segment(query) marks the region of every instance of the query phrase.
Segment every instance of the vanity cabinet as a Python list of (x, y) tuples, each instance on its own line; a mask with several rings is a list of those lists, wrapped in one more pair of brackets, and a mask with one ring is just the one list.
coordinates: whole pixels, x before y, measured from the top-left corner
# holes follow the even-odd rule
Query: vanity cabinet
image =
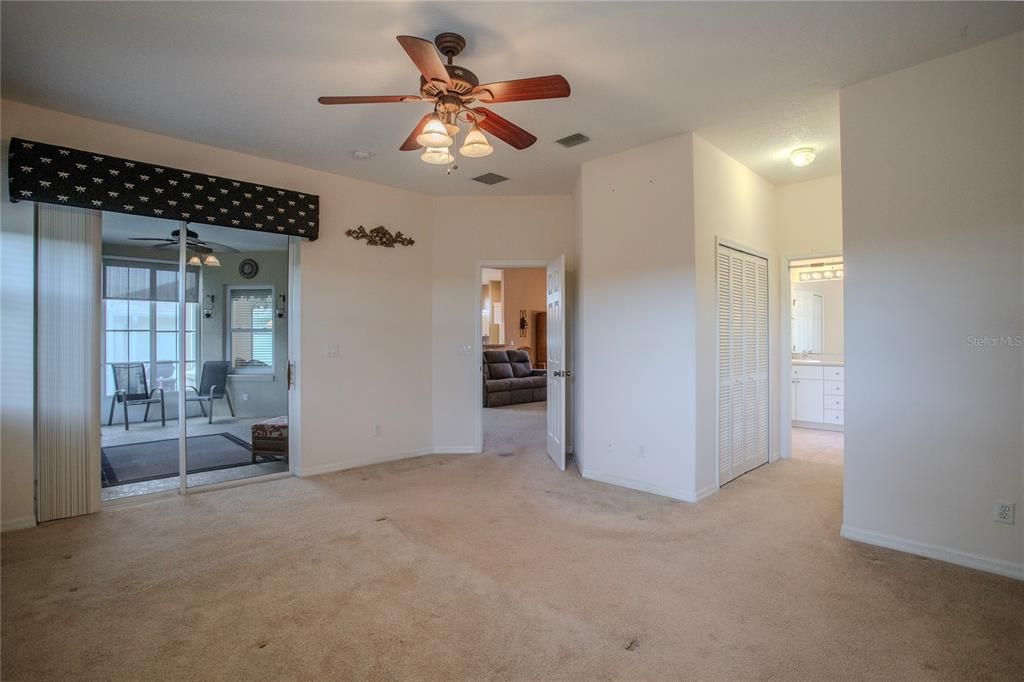
[(844, 394), (845, 368), (840, 366), (802, 365), (793, 365), (791, 380), (791, 419), (804, 427), (841, 430), (844, 424)]

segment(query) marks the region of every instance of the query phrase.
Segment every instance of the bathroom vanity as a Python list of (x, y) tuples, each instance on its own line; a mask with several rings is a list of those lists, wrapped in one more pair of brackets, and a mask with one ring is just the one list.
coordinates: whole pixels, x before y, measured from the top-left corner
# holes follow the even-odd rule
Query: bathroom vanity
[(793, 358), (792, 362), (791, 379), (791, 417), (793, 426), (842, 431), (844, 427), (845, 366), (842, 360), (818, 360)]

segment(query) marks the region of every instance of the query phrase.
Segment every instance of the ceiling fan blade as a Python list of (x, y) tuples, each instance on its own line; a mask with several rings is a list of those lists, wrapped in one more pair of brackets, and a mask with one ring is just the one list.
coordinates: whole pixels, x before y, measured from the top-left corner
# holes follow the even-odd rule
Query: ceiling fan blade
[(353, 104), (384, 103), (395, 103), (399, 102), (422, 101), (422, 97), (410, 95), (408, 96), (323, 96), (318, 98), (318, 102), (324, 105)]
[(505, 142), (516, 149), (522, 150), (534, 144), (538, 138), (523, 129), (483, 107), (477, 107), (474, 111), (483, 113), (484, 117), (477, 120), (477, 124), (480, 128)]
[(136, 241), (158, 241), (177, 244), (177, 240), (175, 238), (174, 240), (166, 238), (129, 238), (129, 240)]
[(483, 84), (474, 88), (473, 93), (480, 101), (490, 103), (521, 101), (568, 97), (571, 92), (570, 85), (562, 75), (550, 75), (531, 78)]
[(415, 140), (420, 134), (431, 116), (431, 114), (426, 114), (420, 121), (400, 147), (400, 150), (405, 151), (415, 151), (420, 149), (423, 147)]
[(194, 242), (190, 242), (189, 246), (192, 248), (195, 246), (205, 247), (215, 252), (230, 253), (240, 253), (239, 249), (219, 243), (202, 240)]
[(446, 87), (451, 85), (451, 81), (447, 71), (433, 43), (425, 39), (412, 36), (401, 35), (396, 38), (428, 82), (438, 82)]

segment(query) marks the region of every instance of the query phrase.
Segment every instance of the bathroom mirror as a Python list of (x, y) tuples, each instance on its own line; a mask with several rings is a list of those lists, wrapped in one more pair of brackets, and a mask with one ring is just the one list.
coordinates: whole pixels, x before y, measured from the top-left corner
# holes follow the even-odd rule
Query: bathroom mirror
[(843, 326), (843, 291), (845, 274), (841, 258), (833, 258), (791, 264), (791, 352), (798, 354), (842, 355), (844, 351)]

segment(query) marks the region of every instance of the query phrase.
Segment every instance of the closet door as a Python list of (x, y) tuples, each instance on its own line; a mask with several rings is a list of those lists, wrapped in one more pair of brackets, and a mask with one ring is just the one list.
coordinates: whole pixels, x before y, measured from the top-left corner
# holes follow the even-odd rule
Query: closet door
[(719, 466), (719, 483), (723, 484), (768, 461), (768, 298), (767, 263), (766, 259), (719, 245), (717, 258), (719, 358), (718, 448)]

